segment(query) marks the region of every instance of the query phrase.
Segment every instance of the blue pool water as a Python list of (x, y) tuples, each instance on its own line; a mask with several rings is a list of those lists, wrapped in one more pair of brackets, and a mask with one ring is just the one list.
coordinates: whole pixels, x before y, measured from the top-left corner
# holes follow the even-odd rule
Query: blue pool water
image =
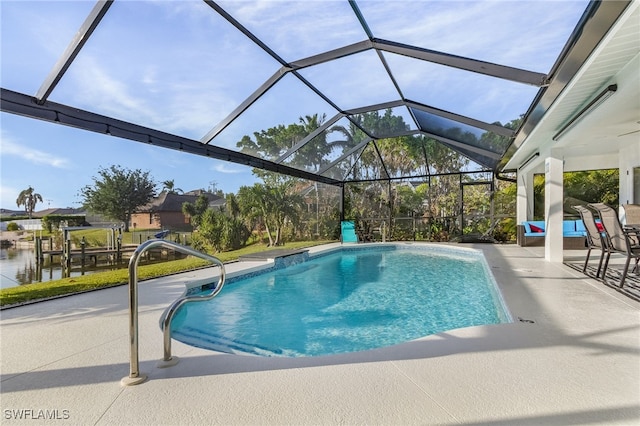
[(483, 255), (468, 250), (440, 249), (429, 246), (391, 246), (347, 248), (280, 269), (228, 283), (217, 297), (208, 302), (188, 303), (179, 310), (172, 324), (172, 338), (194, 346), (232, 353), (245, 353), (266, 356), (312, 356), (359, 351), (396, 344), (432, 334), (466, 326), (511, 322)]

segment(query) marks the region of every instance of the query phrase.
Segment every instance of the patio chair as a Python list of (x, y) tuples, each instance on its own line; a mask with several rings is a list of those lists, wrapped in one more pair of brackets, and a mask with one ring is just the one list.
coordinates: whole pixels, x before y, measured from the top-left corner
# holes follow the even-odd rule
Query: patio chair
[(623, 204), (623, 208), (625, 212), (626, 220), (626, 225), (631, 225), (640, 226), (640, 204)]
[(628, 229), (623, 228), (620, 222), (616, 211), (608, 205), (601, 203), (588, 204), (597, 211), (600, 217), (605, 233), (608, 251), (604, 265), (602, 275), (604, 279), (608, 266), (609, 258), (612, 253), (618, 253), (626, 255), (626, 260), (619, 285), (622, 288), (627, 275), (630, 262), (632, 258), (637, 260), (634, 270), (637, 270), (640, 259), (640, 246), (637, 242), (640, 235), (640, 230)]
[(605, 254), (608, 250), (605, 239), (599, 230), (592, 211), (584, 206), (577, 205), (571, 207), (578, 212), (587, 231), (587, 243), (588, 249), (585, 262), (583, 269), (583, 273), (587, 273), (586, 272), (592, 248), (601, 250), (601, 255), (596, 274), (596, 278), (598, 278), (602, 269), (603, 262)]

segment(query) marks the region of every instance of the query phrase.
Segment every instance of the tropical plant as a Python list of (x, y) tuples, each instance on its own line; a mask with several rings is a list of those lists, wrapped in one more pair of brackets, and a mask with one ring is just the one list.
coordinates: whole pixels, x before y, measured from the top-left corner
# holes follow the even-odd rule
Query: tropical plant
[(609, 169), (607, 170), (596, 170), (588, 171), (568, 172), (564, 174), (564, 196), (574, 198), (592, 203), (599, 202), (615, 206), (619, 203), (619, 169)]
[(206, 195), (203, 194), (198, 197), (194, 203), (187, 202), (183, 203), (182, 208), (183, 215), (184, 214), (190, 218), (190, 222), (193, 228), (196, 229), (199, 227), (202, 217), (207, 210), (209, 206), (209, 201)]
[[(446, 144), (427, 136), (409, 134), (411, 129), (402, 116), (394, 114), (393, 108), (362, 113), (340, 121), (324, 131), (316, 132), (325, 123), (325, 115), (300, 116), (298, 123), (273, 127), (244, 137), (236, 144), (242, 151), (269, 160), (281, 162), (296, 168), (313, 171), (320, 170), (331, 162), (336, 162), (322, 174), (340, 179), (349, 178), (361, 182), (345, 184), (344, 211), (346, 218), (360, 221), (359, 226), (363, 228), (380, 226), (384, 220), (388, 234), (393, 234), (396, 215), (422, 218), (439, 230), (422, 233), (437, 234), (441, 239), (461, 232), (462, 192), (460, 171), (479, 171), (492, 168), (496, 158), (482, 155), (474, 162)], [(281, 194), (265, 180), (264, 184), (242, 188), (238, 195), (243, 217), (250, 228), (261, 227), (269, 237), (271, 245), (279, 243), (275, 210), (285, 208), (285, 204), (272, 205), (270, 200), (277, 200)], [(321, 199), (318, 183), (308, 184), (296, 180), (288, 190), (290, 195), (299, 194), (307, 204), (307, 209), (292, 209), (284, 222), (288, 236), (296, 237), (320, 234), (321, 224), (320, 205), (331, 206), (331, 201)], [(439, 136), (462, 140), (498, 155), (504, 152), (510, 142), (510, 138), (487, 132), (478, 135), (456, 126), (433, 131)], [(481, 187), (468, 188), (465, 204), (478, 204), (470, 207), (483, 214), (474, 216), (465, 214), (467, 220), (484, 215), (488, 211), (491, 199)], [(428, 177), (418, 192), (400, 181), (404, 178), (414, 175), (416, 170)], [(493, 224), (484, 217), (483, 223), (470, 223), (478, 231), (486, 232)], [(339, 212), (325, 226), (327, 236), (333, 235), (332, 223), (338, 220)], [(515, 119), (503, 127), (517, 128), (521, 119)], [(407, 132), (406, 136), (384, 138), (399, 132)], [(304, 144), (299, 143), (312, 134), (316, 135)], [(269, 175), (263, 172), (254, 172), (260, 177)]]
[(191, 217), (191, 222), (195, 231), (192, 236), (192, 244), (197, 250), (219, 252), (237, 249), (245, 245), (250, 235), (250, 231), (240, 216), (240, 209), (236, 195), (230, 193), (226, 195), (225, 207), (215, 208), (209, 208), (208, 199), (204, 194), (197, 198), (195, 204), (185, 202), (182, 207), (183, 213)]
[(66, 224), (66, 226), (83, 226), (86, 221), (86, 216), (68, 215), (47, 215), (42, 218), (42, 224), (45, 229), (49, 232), (60, 229), (61, 225)]
[(162, 191), (167, 191), (167, 193), (172, 194), (181, 194), (185, 192), (181, 189), (175, 187), (175, 185), (174, 180), (166, 180), (162, 182)]
[[(253, 133), (253, 139), (247, 134), (235, 145), (243, 152), (271, 160), (275, 160), (288, 151), (323, 124), (326, 115), (314, 114), (299, 118), (299, 123), (294, 123), (287, 126), (279, 125), (268, 129)], [(328, 154), (331, 149), (326, 143), (325, 133), (322, 132), (297, 150), (297, 152), (287, 160), (293, 167), (318, 169), (322, 163), (324, 156)]]
[[(326, 138), (327, 132), (323, 131), (318, 134), (301, 147), (300, 147), (291, 160), (290, 164), (294, 167), (298, 167), (317, 171), (326, 161), (325, 156), (331, 152), (331, 147), (328, 146)], [(296, 128), (299, 133), (300, 140), (304, 138), (316, 131), (318, 128), (322, 126), (326, 118), (325, 114), (314, 114), (299, 118), (299, 123)]]
[(30, 185), (28, 188), (20, 192), (16, 200), (17, 207), (24, 206), (25, 210), (30, 219), (31, 219), (36, 206), (38, 202), (43, 202), (43, 198), (39, 193), (35, 193), (33, 188)]
[(207, 209), (201, 216), (200, 224), (195, 234), (198, 247), (198, 249), (211, 249), (216, 252), (219, 252), (238, 249), (244, 246), (250, 234), (249, 230), (240, 218), (235, 218), (218, 209)]
[(112, 219), (123, 222), (126, 232), (128, 232), (131, 215), (140, 207), (149, 203), (155, 195), (155, 184), (147, 171), (125, 169), (113, 164), (109, 169), (100, 169), (98, 173), (99, 177), (93, 177), (93, 185), (87, 185), (79, 191), (84, 200), (84, 207), (91, 211), (104, 215)]
[[(619, 173), (618, 169), (609, 169), (605, 170), (597, 170), (573, 172), (567, 172), (563, 174), (564, 198), (574, 200), (573, 202), (592, 203), (605, 203), (613, 206), (617, 206), (619, 202)], [(534, 177), (534, 220), (544, 220), (545, 183), (545, 176), (537, 173)]]
[(294, 227), (298, 226), (304, 198), (296, 190), (298, 180), (284, 175), (254, 170), (255, 174), (263, 179), (263, 184), (257, 183), (250, 187), (245, 186), (241, 187), (238, 193), (238, 201), (241, 210), (246, 218), (256, 219), (263, 224), (271, 246), (276, 246), (282, 243), (283, 228), (289, 223)]

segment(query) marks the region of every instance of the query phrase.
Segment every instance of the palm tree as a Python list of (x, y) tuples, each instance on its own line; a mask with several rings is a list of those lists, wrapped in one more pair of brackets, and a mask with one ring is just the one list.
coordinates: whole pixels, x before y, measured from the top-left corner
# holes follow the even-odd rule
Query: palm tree
[(244, 216), (250, 219), (257, 220), (261, 222), (269, 239), (269, 246), (276, 246), (282, 244), (282, 234), (287, 223), (298, 226), (303, 203), (302, 195), (295, 191), (296, 179), (270, 172), (262, 172), (261, 177), (265, 183), (255, 183), (252, 187), (242, 186), (238, 193), (238, 201), (239, 207)]
[[(331, 151), (331, 146), (328, 145), (326, 140), (327, 130), (316, 136), (304, 146), (299, 149), (291, 164), (295, 167), (300, 167), (304, 169), (316, 171), (322, 166), (323, 160)], [(326, 118), (325, 114), (306, 115), (299, 118), (300, 131), (301, 131), (300, 137), (301, 139), (314, 132), (323, 125)]]
[(37, 193), (34, 193), (34, 189), (30, 185), (26, 190), (21, 191), (16, 201), (17, 206), (19, 207), (24, 204), (25, 211), (31, 220), (37, 202), (43, 202), (43, 199), (41, 195)]
[(177, 193), (181, 193), (185, 192), (183, 190), (179, 188), (175, 188), (174, 180), (167, 180), (163, 182), (162, 183), (163, 186), (162, 191), (166, 190), (167, 192), (171, 194)]
[(268, 209), (265, 201), (267, 198), (267, 191), (264, 184), (256, 183), (252, 186), (243, 186), (239, 188), (238, 197), (239, 206), (242, 214), (251, 222), (249, 228), (253, 229), (260, 225), (264, 226), (267, 235), (269, 239), (269, 247), (274, 245), (273, 237), (269, 226)]

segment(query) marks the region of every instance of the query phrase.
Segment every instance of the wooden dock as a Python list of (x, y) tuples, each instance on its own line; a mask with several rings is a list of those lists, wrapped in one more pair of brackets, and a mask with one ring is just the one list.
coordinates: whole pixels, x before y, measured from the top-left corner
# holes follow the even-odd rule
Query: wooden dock
[[(99, 247), (95, 248), (75, 249), (70, 249), (68, 257), (65, 250), (42, 250), (40, 256), (36, 255), (36, 262), (43, 263), (46, 258), (50, 264), (57, 262), (67, 268), (72, 268), (74, 264), (83, 266), (88, 265), (99, 266), (100, 264), (105, 265), (127, 262), (139, 245), (126, 245), (118, 249)], [(166, 260), (170, 260), (173, 256), (180, 259), (180, 255), (176, 255), (174, 251), (163, 248), (158, 248), (145, 251), (142, 260), (147, 261), (152, 261), (161, 259)]]
[(99, 259), (104, 259), (108, 263), (122, 260), (125, 257), (130, 257), (136, 249), (138, 245), (129, 245), (119, 248), (107, 248), (103, 247), (63, 250), (64, 249), (52, 250), (42, 250), (40, 256), (36, 256), (36, 261), (43, 261), (47, 258), (51, 264), (58, 258), (61, 264), (67, 263), (69, 266), (74, 259), (80, 259), (81, 265), (90, 262), (97, 266)]
[[(72, 249), (70, 253), (72, 257), (80, 257), (83, 253), (87, 256), (111, 255), (119, 253), (133, 253), (138, 246), (125, 246), (119, 250), (99, 247), (100, 248), (87, 248), (83, 250), (81, 249)], [(46, 257), (58, 256), (62, 256), (64, 254), (64, 250), (43, 250), (42, 255)]]

